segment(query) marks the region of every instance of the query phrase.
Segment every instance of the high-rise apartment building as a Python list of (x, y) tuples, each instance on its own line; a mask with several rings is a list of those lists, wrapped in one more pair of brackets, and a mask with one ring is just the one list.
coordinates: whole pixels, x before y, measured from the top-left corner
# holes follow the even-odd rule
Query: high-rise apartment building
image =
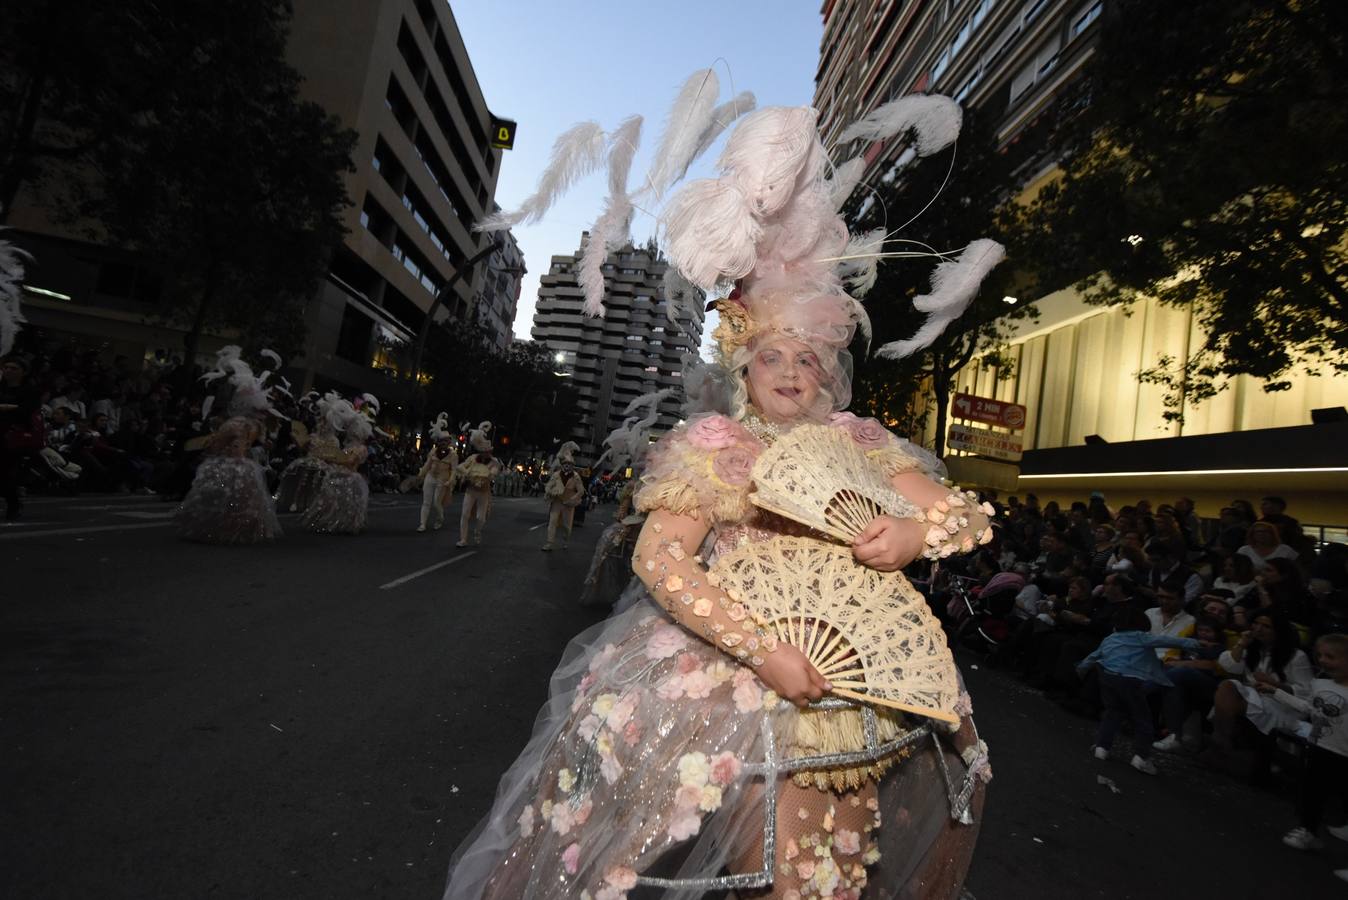
[(475, 322), (488, 334), (492, 345), (498, 352), (505, 352), (514, 341), (513, 328), (523, 277), (527, 272), (523, 255), (513, 234), (508, 231), (501, 233), (502, 242), (487, 260), (480, 290), (475, 296), (472, 308)]
[[(1266, 394), (1259, 379), (1240, 375), (1224, 393), (1188, 409), (1183, 422), (1168, 420), (1163, 388), (1138, 382), (1137, 373), (1164, 357), (1185, 360), (1201, 343), (1201, 325), (1190, 308), (1164, 306), (1146, 297), (1126, 306), (1089, 306), (1074, 287), (1066, 286), (1043, 297), (1019, 299), (1035, 303), (1040, 318), (1017, 323), (1001, 355), (1014, 367), (1004, 372), (975, 360), (959, 373), (953, 390), (1026, 406), (1025, 424), (1011, 435), (1024, 447), (1018, 466), (979, 461), (976, 472), (997, 474), (984, 485), (1037, 493), (1040, 499), (1077, 500), (1098, 489), (1169, 502), (1182, 493), (1196, 499), (1201, 514), (1213, 515), (1234, 496), (1280, 495), (1290, 499), (1305, 523), (1341, 524), (1347, 478), (1327, 458), (1339, 441), (1326, 424), (1312, 424), (1312, 410), (1348, 406), (1348, 381), (1313, 372), (1292, 373), (1285, 390)], [(1056, 104), (1081, 101), (1080, 92), (1068, 90), (1094, 54), (1100, 29), (1109, 26), (1110, 0), (824, 0), (824, 27), (814, 104), (835, 164), (862, 152), (868, 162), (865, 179), (879, 185), (905, 148), (903, 140), (836, 146), (840, 130), (886, 101), (914, 92), (939, 92), (983, 113), (993, 125), (998, 148), (1024, 136), (1027, 127)], [(1052, 175), (1058, 159), (1053, 145), (1034, 148), (1022, 172), (1027, 193)], [(1296, 464), (1271, 469), (1266, 460), (1271, 447)], [(925, 434), (912, 436), (931, 445), (935, 438), (933, 414)], [(921, 237), (920, 218), (906, 237)]]
[[(584, 415), (569, 437), (582, 446), (579, 462), (593, 462), (603, 451), (603, 440), (624, 421), (624, 410), (633, 398), (670, 387), (677, 393), (661, 404), (655, 432), (667, 430), (678, 424), (684, 356), (699, 352), (703, 323), (701, 308), (670, 320), (663, 294), (663, 278), (668, 264), (653, 245), (642, 247), (629, 246), (608, 255), (604, 268), (606, 288), (604, 318), (582, 316), (583, 294), (578, 282), (577, 264), (581, 254), (552, 256), (549, 271), (541, 277), (532, 331), (533, 340), (543, 343), (554, 356), (557, 369), (573, 377)], [(582, 236), (582, 249), (589, 236)]]
[[(293, 382), (302, 387), (374, 393), (396, 404), (408, 384), (396, 375), (438, 291), (452, 282), (437, 318), (480, 322), (501, 350), (509, 346), (518, 276), (524, 265), (512, 237), (506, 236), (506, 247), (456, 281), (452, 276), (490, 240), (470, 228), (492, 208), (502, 152), (490, 147), (491, 117), (448, 3), (443, 0), (295, 0), (287, 51), (288, 62), (302, 75), (301, 96), (321, 105), (359, 135), (353, 154), (355, 169), (344, 177), (352, 205), (344, 212), (348, 234), (333, 255), (329, 274), (306, 309), (307, 336), (302, 357), (287, 360)], [(21, 244), (41, 261), (42, 293), (24, 297), (30, 325), (71, 343), (140, 360), (180, 356), (183, 332), (155, 318), (155, 305), (165, 287), (149, 260), (116, 248), (88, 243), (73, 229), (62, 228), (33, 198), (20, 194), (10, 219)], [(204, 335), (200, 352), (208, 359), (221, 344), (239, 341), (237, 334)]]

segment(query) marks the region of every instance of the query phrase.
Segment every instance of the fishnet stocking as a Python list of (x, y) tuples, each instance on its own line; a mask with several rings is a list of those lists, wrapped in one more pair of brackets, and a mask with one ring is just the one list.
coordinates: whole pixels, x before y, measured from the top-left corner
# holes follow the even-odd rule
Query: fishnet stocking
[[(758, 900), (798, 900), (811, 897), (837, 897), (859, 898), (867, 880), (866, 866), (878, 860), (879, 854), (874, 842), (875, 832), (879, 825), (878, 794), (874, 781), (869, 780), (856, 791), (836, 793), (800, 787), (788, 780), (781, 786), (777, 814), (777, 849), (773, 885), (768, 890), (742, 893), (743, 897)], [(760, 836), (738, 861), (737, 871), (753, 871), (761, 868), (763, 856), (762, 840)]]

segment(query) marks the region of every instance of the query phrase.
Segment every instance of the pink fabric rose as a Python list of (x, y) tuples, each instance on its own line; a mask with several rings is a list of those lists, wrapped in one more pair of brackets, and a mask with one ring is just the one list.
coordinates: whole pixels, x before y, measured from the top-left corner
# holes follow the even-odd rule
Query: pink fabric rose
[(874, 418), (859, 418), (852, 413), (840, 412), (830, 416), (828, 421), (830, 425), (846, 429), (856, 444), (866, 449), (874, 449), (886, 446), (891, 442), (891, 434)]
[(616, 867), (605, 873), (605, 882), (621, 891), (629, 891), (636, 887), (637, 875), (633, 869), (626, 867)]
[(700, 662), (696, 655), (690, 652), (681, 653), (676, 662), (676, 670), (681, 675), (686, 675), (700, 667)]
[(577, 843), (572, 843), (563, 851), (561, 859), (565, 872), (569, 875), (574, 875), (578, 872), (579, 858), (579, 847)]
[(583, 740), (588, 742), (593, 739), (601, 724), (599, 718), (593, 714), (589, 714), (580, 721), (578, 728), (578, 734)]
[(645, 652), (648, 659), (654, 660), (667, 659), (688, 646), (688, 638), (680, 628), (667, 623), (658, 626), (648, 639)]
[(601, 758), (600, 773), (607, 783), (612, 784), (616, 783), (623, 773), (624, 768), (618, 761), (616, 755), (610, 754)]
[(626, 726), (623, 732), (623, 740), (629, 747), (634, 746), (640, 739), (642, 731), (641, 727), (634, 721), (629, 721)]
[(622, 697), (613, 707), (606, 720), (606, 726), (616, 733), (622, 732), (636, 710), (639, 701), (635, 694), (630, 692)]
[(711, 759), (710, 780), (717, 785), (728, 786), (739, 776), (742, 767), (740, 760), (732, 753), (726, 750)]
[(700, 669), (683, 676), (683, 689), (688, 699), (704, 699), (708, 697), (713, 689), (717, 686), (715, 680), (704, 671)]
[(675, 796), (676, 809), (681, 810), (696, 809), (702, 802), (702, 788), (697, 785), (686, 784), (680, 786)]
[(593, 801), (587, 794), (585, 799), (574, 814), (574, 823), (578, 826), (583, 826), (589, 819), (593, 811)]
[(731, 446), (717, 452), (713, 458), (713, 472), (725, 484), (736, 487), (742, 486), (749, 483), (755, 458), (751, 452), (742, 446)]
[(815, 861), (807, 859), (797, 864), (796, 869), (798, 877), (804, 881), (808, 881), (813, 877), (815, 869)]
[(679, 809), (669, 823), (667, 832), (672, 839), (678, 841), (684, 840), (697, 834), (700, 829), (701, 819), (695, 807), (690, 810)]
[(834, 848), (843, 855), (852, 855), (859, 854), (861, 850), (860, 833), (839, 827), (834, 836)]
[(699, 419), (690, 426), (687, 433), (689, 442), (696, 448), (707, 451), (723, 449), (734, 443), (742, 429), (734, 421), (722, 415), (711, 415)]
[(684, 690), (684, 677), (677, 674), (673, 674), (668, 677), (657, 686), (656, 691), (657, 695), (662, 699), (667, 700), (678, 700), (683, 696)]

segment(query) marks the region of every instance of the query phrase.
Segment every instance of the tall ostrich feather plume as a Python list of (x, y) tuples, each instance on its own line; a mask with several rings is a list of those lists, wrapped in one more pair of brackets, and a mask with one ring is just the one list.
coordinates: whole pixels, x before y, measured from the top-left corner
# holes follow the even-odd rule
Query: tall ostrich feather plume
[(534, 194), (513, 211), (496, 213), (482, 220), (475, 228), (480, 231), (500, 231), (519, 224), (528, 224), (539, 221), (551, 206), (578, 180), (596, 169), (602, 161), (605, 147), (605, 133), (596, 122), (590, 121), (576, 125), (559, 136), (554, 144), (549, 165), (541, 175)]
[(844, 130), (839, 137), (839, 142), (844, 143), (856, 139), (881, 140), (912, 129), (916, 135), (916, 149), (919, 155), (924, 157), (940, 151), (955, 141), (962, 125), (963, 112), (958, 103), (946, 96), (923, 94), (910, 94), (882, 105)]
[(935, 268), (931, 280), (931, 293), (914, 297), (913, 306), (918, 310), (930, 314), (916, 334), (905, 340), (887, 343), (876, 352), (879, 357), (894, 359), (904, 358), (930, 345), (944, 330), (947, 326), (964, 313), (976, 295), (983, 280), (992, 269), (1004, 259), (1005, 251), (1001, 244), (989, 239), (978, 239), (968, 245), (958, 259), (942, 262)]

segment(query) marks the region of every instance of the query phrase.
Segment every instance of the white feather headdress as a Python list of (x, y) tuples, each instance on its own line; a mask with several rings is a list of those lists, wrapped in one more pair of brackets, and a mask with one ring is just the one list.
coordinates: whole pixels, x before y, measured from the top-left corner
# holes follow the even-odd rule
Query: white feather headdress
[[(257, 376), (250, 365), (242, 357), (242, 349), (236, 345), (228, 345), (218, 350), (215, 366), (201, 377), (208, 385), (225, 378), (233, 389), (228, 404), (228, 415), (263, 417), (270, 414), (282, 418), (288, 418), (274, 407), (274, 395), (278, 393), (291, 394), (285, 384), (271, 384), (273, 372), (268, 370)], [(264, 349), (258, 354), (280, 366), (281, 360), (278, 354), (268, 349)], [(211, 395), (207, 397), (202, 409), (202, 420), (208, 417), (215, 398)]]
[[(589, 233), (580, 271), (587, 315), (602, 315), (604, 256), (627, 241), (630, 215), (639, 204), (656, 215), (664, 231), (662, 245), (678, 274), (665, 277), (670, 314), (690, 303), (698, 290), (720, 295), (721, 325), (714, 334), (724, 355), (777, 333), (832, 352), (818, 354), (834, 380), (830, 395), (841, 407), (849, 398), (846, 351), (858, 327), (869, 340), (869, 320), (859, 300), (876, 282), (876, 264), (890, 235), (879, 231), (852, 238), (838, 212), (858, 186), (867, 164), (861, 155), (833, 168), (818, 135), (815, 110), (805, 107), (772, 107), (754, 110), (754, 95), (745, 93), (717, 106), (719, 83), (713, 71), (700, 69), (684, 83), (671, 110), (653, 164), (640, 188), (629, 193), (626, 181), (639, 134), (640, 119), (627, 119), (608, 140), (609, 193), (605, 208)], [(915, 94), (884, 104), (841, 132), (842, 141), (880, 141), (905, 136), (914, 155), (927, 157), (954, 143), (964, 118), (958, 104), (944, 96)], [(982, 239), (969, 245), (958, 259), (942, 261), (933, 275), (933, 292), (919, 299), (916, 307), (930, 315), (916, 335), (884, 346), (884, 356), (907, 355), (926, 346), (969, 306), (981, 280), (1004, 255), (999, 245)], [(518, 212), (489, 218), (478, 227), (497, 230), (538, 215), (581, 174), (598, 166), (605, 139), (593, 122), (564, 133), (535, 195)], [(656, 206), (693, 163), (738, 118), (716, 165), (718, 176), (686, 183), (657, 211)]]

